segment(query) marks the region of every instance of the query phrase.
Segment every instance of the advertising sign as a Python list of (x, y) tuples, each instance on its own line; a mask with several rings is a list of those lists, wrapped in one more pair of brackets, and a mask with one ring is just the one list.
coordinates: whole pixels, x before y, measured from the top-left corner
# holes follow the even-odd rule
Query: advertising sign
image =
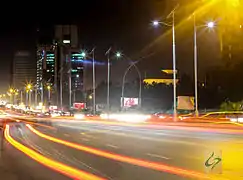
[(73, 108), (76, 109), (85, 109), (86, 105), (85, 103), (73, 103)]
[[(124, 98), (123, 105), (123, 107), (128, 107), (137, 106), (138, 104), (138, 98)], [(122, 99), (121, 97), (121, 101), (122, 103)]]
[(178, 100), (177, 109), (184, 110), (194, 110), (194, 97), (188, 96), (178, 96)]

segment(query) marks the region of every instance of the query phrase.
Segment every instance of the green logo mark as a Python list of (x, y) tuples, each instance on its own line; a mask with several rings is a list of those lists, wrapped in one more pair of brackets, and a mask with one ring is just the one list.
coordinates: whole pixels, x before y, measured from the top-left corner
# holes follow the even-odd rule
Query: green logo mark
[(212, 157), (214, 156), (214, 152), (213, 152), (210, 157), (209, 157), (205, 163), (206, 168), (207, 167), (210, 167), (211, 165), (211, 170), (213, 170), (215, 166), (221, 162), (223, 160), (219, 157)]

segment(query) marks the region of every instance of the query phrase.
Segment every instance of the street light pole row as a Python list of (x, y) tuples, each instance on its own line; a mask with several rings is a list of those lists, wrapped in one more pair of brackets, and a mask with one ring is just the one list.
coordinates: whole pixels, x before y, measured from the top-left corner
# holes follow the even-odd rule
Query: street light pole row
[[(176, 83), (176, 76), (177, 72), (176, 67), (176, 52), (175, 29), (175, 11), (178, 7), (177, 5), (175, 9), (166, 17), (172, 17), (172, 24), (164, 23), (166, 22), (153, 21), (153, 25), (157, 27), (160, 23), (161, 24), (168, 26), (172, 26), (172, 35), (173, 61), (173, 111), (174, 119), (176, 122), (177, 116), (177, 108)], [(194, 12), (193, 16), (194, 20), (194, 79), (195, 97), (195, 114), (197, 117), (199, 113), (198, 110), (198, 75), (197, 68), (198, 68), (197, 61), (198, 63), (197, 56), (197, 33), (196, 16)], [(208, 22), (206, 26), (209, 28), (213, 28), (215, 24), (211, 21), (212, 22)]]

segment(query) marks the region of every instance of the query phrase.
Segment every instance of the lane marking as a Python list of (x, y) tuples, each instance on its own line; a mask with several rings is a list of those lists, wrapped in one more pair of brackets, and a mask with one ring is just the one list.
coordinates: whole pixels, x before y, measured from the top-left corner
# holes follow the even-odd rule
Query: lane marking
[[(94, 133), (98, 133), (111, 134), (117, 136), (127, 137), (131, 138), (135, 138), (145, 140), (158, 142), (175, 143), (186, 145), (195, 146), (201, 146), (203, 148), (208, 148), (208, 145), (204, 145), (203, 143), (198, 144), (198, 142), (190, 142), (183, 140), (173, 140), (173, 141), (166, 139), (161, 139), (153, 137), (147, 137), (141, 136), (130, 134), (123, 133), (119, 132), (103, 130), (93, 130)], [(76, 130), (76, 127), (71, 126), (67, 126), (59, 125), (61, 126), (70, 128), (74, 129), (75, 128)], [(212, 146), (215, 144), (211, 143), (210, 146)]]
[(110, 159), (121, 162), (131, 164), (138, 166), (163, 172), (166, 172), (171, 174), (175, 174), (181, 176), (190, 177), (196, 179), (194, 178), (205, 179), (210, 179), (208, 176), (202, 173), (195, 171), (172, 166), (160, 163), (149, 161), (144, 160), (121, 155), (97, 149), (79, 144), (77, 144), (67, 141), (60, 139), (44, 134), (39, 131), (38, 131), (28, 124), (26, 126), (34, 133), (39, 136), (50, 141), (70, 147), (78, 150), (92, 154)]
[(169, 160), (172, 158), (170, 158), (163, 156), (155, 154), (147, 153), (147, 155), (152, 157), (164, 159)]
[(70, 137), (70, 135), (65, 133), (64, 136), (69, 137)]
[(111, 144), (106, 144), (106, 146), (116, 149), (119, 149), (119, 147)]
[(25, 154), (29, 157), (33, 159), (43, 165), (64, 175), (74, 179), (81, 180), (85, 179), (90, 180), (104, 180), (106, 179), (88, 173), (84, 171), (79, 170), (72, 167), (56, 161), (48, 158), (27, 147), (17, 141), (10, 136), (10, 127), (11, 126), (7, 125), (6, 126), (4, 133), (6, 140), (13, 146)]

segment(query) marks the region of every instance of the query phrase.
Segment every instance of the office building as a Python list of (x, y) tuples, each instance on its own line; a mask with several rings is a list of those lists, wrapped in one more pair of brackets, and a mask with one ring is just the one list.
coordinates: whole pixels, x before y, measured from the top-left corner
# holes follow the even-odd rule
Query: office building
[(26, 83), (28, 82), (35, 83), (36, 81), (36, 70), (34, 58), (35, 56), (28, 51), (17, 51), (14, 55), (12, 67), (12, 86), (15, 88), (20, 89), (24, 88)]
[(57, 61), (56, 50), (56, 46), (54, 45), (48, 45), (44, 46), (39, 46), (37, 49), (37, 69), (36, 80), (37, 88), (40, 89), (42, 85), (40, 84), (43, 83), (47, 83), (52, 86), (55, 84), (55, 74), (58, 69), (57, 68)]
[(79, 46), (78, 35), (78, 29), (76, 25), (57, 25), (55, 28), (55, 38), (57, 45), (58, 49), (57, 54), (59, 67), (63, 76), (61, 82), (62, 80), (63, 88), (62, 90), (63, 94), (63, 104), (68, 104), (68, 102), (70, 103), (69, 99), (68, 98), (70, 93), (69, 86), (69, 77), (70, 67), (71, 69), (71, 88), (72, 102), (81, 101), (82, 101), (84, 86), (84, 67), (83, 58), (81, 54), (81, 50)]
[(71, 50), (71, 76), (72, 82), (71, 80), (72, 88), (73, 90), (77, 90), (82, 91), (83, 89), (83, 83), (84, 67), (83, 58), (84, 58), (79, 50)]

